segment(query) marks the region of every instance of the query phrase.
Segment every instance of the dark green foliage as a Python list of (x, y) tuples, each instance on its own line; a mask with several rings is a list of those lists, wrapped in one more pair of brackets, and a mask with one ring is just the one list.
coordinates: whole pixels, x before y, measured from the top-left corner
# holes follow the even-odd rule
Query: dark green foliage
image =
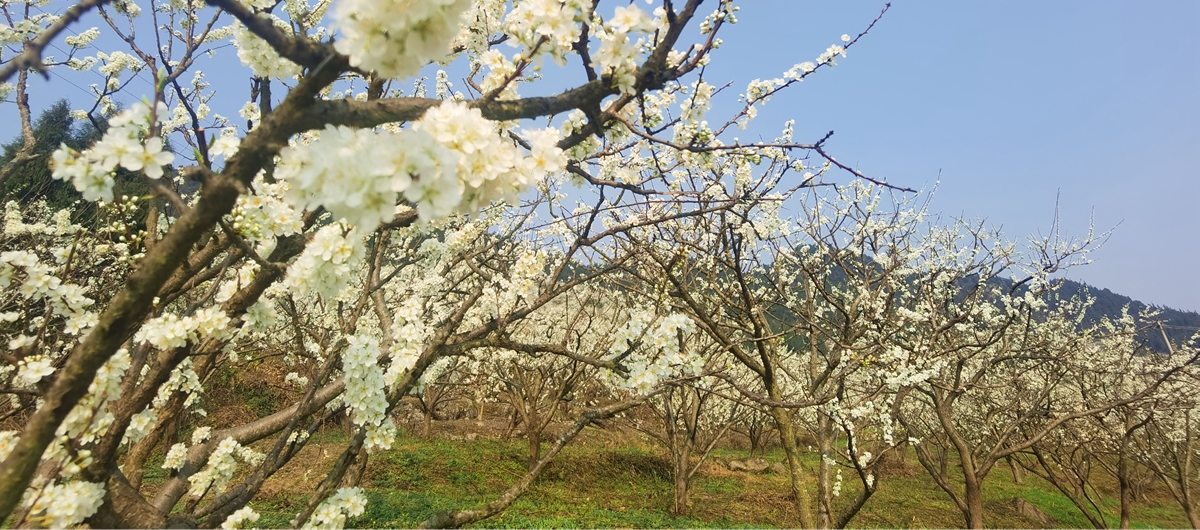
[[(1148, 350), (1159, 353), (1167, 353), (1173, 349), (1177, 349), (1200, 330), (1200, 313), (1143, 303), (1130, 297), (1112, 292), (1108, 289), (1092, 286), (1086, 283), (1061, 278), (1055, 297), (1060, 300), (1088, 297), (1092, 299), (1092, 303), (1085, 312), (1080, 327), (1089, 327), (1097, 324), (1106, 318), (1113, 321), (1120, 320), (1125, 312), (1134, 317), (1142, 331), (1138, 335), (1138, 340)], [(992, 281), (1006, 289), (1011, 288), (1011, 280), (993, 277)], [(1142, 320), (1143, 313), (1148, 309), (1157, 311), (1158, 315), (1146, 321)], [(1018, 288), (1016, 295), (1024, 294), (1024, 288)], [(1170, 349), (1163, 335), (1170, 341)], [(1054, 300), (1050, 300), (1051, 305), (1054, 306)]]
[(1156, 352), (1165, 353), (1169, 351), (1163, 335), (1169, 339), (1171, 349), (1177, 349), (1191, 338), (1200, 328), (1200, 313), (1147, 304), (1113, 292), (1107, 289), (1091, 286), (1085, 283), (1065, 280), (1060, 289), (1061, 296), (1065, 298), (1086, 293), (1095, 300), (1090, 308), (1085, 312), (1084, 325), (1098, 321), (1102, 316), (1117, 320), (1127, 306), (1130, 316), (1139, 317), (1147, 307), (1160, 312), (1156, 320), (1162, 323), (1162, 329), (1149, 329), (1142, 333), (1139, 338), (1145, 346)]
[[(0, 188), (0, 203), (15, 200), (25, 204), (44, 198), (53, 211), (69, 207), (82, 197), (70, 183), (52, 179), (50, 165), (51, 155), (62, 143), (76, 149), (82, 149), (100, 137), (94, 127), (77, 127), (70, 115), (70, 108), (67, 100), (59, 100), (41, 113), (34, 125), (36, 144), (34, 151), (37, 158), (15, 170)], [(23, 144), (23, 139), (19, 136), (3, 146), (3, 155), (0, 159), (0, 164), (9, 164)]]
[[(27, 204), (43, 199), (52, 211), (71, 207), (83, 198), (71, 183), (53, 179), (50, 165), (53, 152), (63, 144), (77, 150), (83, 150), (100, 139), (103, 133), (89, 121), (80, 121), (71, 117), (69, 103), (63, 98), (47, 108), (38, 116), (34, 124), (34, 134), (36, 141), (34, 152), (37, 158), (17, 169), (0, 185), (0, 205), (12, 200)], [(149, 194), (149, 187), (139, 174), (118, 170), (115, 176), (114, 196), (144, 196)], [(3, 146), (3, 154), (0, 158), (0, 166), (11, 162), (24, 142), (20, 135)], [(88, 215), (88, 208), (82, 208), (75, 212), (77, 220)], [(144, 220), (138, 219), (139, 224)]]

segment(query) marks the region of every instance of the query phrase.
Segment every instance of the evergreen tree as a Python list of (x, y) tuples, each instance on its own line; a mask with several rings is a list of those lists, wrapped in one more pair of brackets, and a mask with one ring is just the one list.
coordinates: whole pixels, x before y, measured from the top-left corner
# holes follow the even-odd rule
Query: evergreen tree
[[(34, 126), (36, 145), (34, 152), (37, 158), (16, 169), (0, 186), (0, 205), (12, 200), (25, 204), (44, 199), (51, 210), (70, 208), (83, 197), (70, 183), (52, 178), (51, 161), (53, 152), (64, 144), (76, 150), (83, 150), (101, 138), (103, 133), (89, 121), (80, 122), (71, 116), (69, 102), (62, 98), (41, 112)], [(115, 178), (114, 194), (118, 197), (123, 195), (140, 196), (149, 194), (149, 187), (139, 175), (118, 168)], [(0, 158), (0, 167), (12, 161), (25, 141), (20, 136), (3, 145), (3, 154)], [(86, 211), (76, 210), (76, 218), (86, 217)], [(138, 219), (139, 225), (145, 219)]]
[[(34, 126), (36, 145), (34, 152), (37, 158), (16, 169), (0, 188), (0, 203), (15, 200), (25, 203), (45, 199), (50, 206), (55, 209), (68, 207), (82, 196), (68, 183), (51, 178), (50, 162), (53, 151), (63, 143), (75, 149), (82, 149), (100, 136), (93, 126), (77, 127), (70, 113), (69, 103), (64, 99), (56, 102), (41, 113)], [(10, 163), (24, 142), (19, 136), (3, 146), (3, 154), (0, 158), (0, 165)]]

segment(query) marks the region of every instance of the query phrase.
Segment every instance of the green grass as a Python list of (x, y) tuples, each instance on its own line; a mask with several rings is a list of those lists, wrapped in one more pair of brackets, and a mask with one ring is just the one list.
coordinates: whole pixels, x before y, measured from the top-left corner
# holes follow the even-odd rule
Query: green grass
[[(711, 465), (694, 478), (691, 497), (692, 505), (686, 517), (669, 514), (673, 498), (670, 463), (661, 450), (633, 446), (607, 447), (596, 443), (567, 447), (526, 493), (504, 512), (473, 526), (493, 528), (627, 528), (794, 527), (798, 523), (785, 475), (732, 473)], [(526, 446), (521, 440), (429, 441), (402, 436), (391, 450), (373, 455), (362, 485), (368, 490), (368, 512), (349, 523), (356, 527), (411, 527), (437, 513), (448, 510), (472, 507), (491, 501), (525, 473)], [(852, 521), (853, 527), (961, 527), (963, 518), (952, 501), (915, 462), (907, 462), (905, 468), (883, 478), (879, 490)], [(1035, 476), (1027, 476), (1024, 485), (1016, 485), (1006, 467), (992, 472), (985, 484), (986, 524), (991, 527), (1030, 527), (1041, 526), (1015, 513), (1013, 499), (1020, 496), (1048, 514), (1058, 527), (1091, 527), (1070, 501), (1051, 486)], [(251, 504), (262, 516), (257, 525), (264, 527), (284, 527), (306, 502), (309, 491), (289, 492)], [(1181, 510), (1164, 496), (1134, 507), (1134, 528), (1182, 527), (1188, 524)], [(847, 474), (842, 496), (835, 501), (835, 509), (848, 502), (857, 492)], [(807, 452), (803, 459), (810, 476), (816, 469), (817, 455)], [(1114, 499), (1107, 499), (1106, 509), (1115, 527), (1117, 510)], [(718, 451), (714, 458), (746, 457), (742, 451)], [(783, 462), (783, 452), (774, 449), (764, 456), (772, 462)], [(333, 444), (339, 435), (327, 434), (320, 441)]]

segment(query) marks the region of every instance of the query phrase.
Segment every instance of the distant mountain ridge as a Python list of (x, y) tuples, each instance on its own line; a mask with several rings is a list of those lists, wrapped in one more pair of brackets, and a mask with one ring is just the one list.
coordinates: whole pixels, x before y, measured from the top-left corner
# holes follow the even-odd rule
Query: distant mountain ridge
[[(1147, 307), (1159, 311), (1158, 319), (1162, 324), (1162, 330), (1170, 341), (1171, 348), (1177, 348), (1189, 340), (1200, 328), (1200, 313), (1144, 303), (1103, 288), (1072, 280), (1064, 280), (1058, 293), (1064, 298), (1087, 294), (1095, 300), (1085, 314), (1085, 324), (1095, 322), (1106, 316), (1114, 319), (1119, 317), (1127, 306), (1129, 313), (1137, 319)], [(1156, 328), (1143, 333), (1141, 338), (1146, 346), (1158, 352), (1169, 352), (1162, 333)]]

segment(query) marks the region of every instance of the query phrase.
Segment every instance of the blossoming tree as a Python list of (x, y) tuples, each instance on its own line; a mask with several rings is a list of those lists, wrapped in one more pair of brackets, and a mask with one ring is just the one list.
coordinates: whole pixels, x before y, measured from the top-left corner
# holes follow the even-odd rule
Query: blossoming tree
[[(1134, 353), (1120, 346), (1136, 331), (1126, 326), (1084, 325), (1082, 318), (1088, 299), (1057, 297), (1057, 285), (1049, 275), (1082, 259), (1091, 240), (1070, 241), (1047, 238), (1031, 242), (1040, 259), (1021, 258), (1013, 246), (994, 242), (999, 240), (987, 231), (971, 230), (972, 252), (940, 252), (931, 263), (930, 301), (912, 322), (914, 332), (901, 344), (922, 368), (923, 376), (905, 384), (910, 396), (899, 409), (899, 418), (910, 435), (920, 463), (963, 513), (965, 527), (980, 528), (984, 525), (983, 482), (999, 462), (1033, 448), (1050, 436), (1061, 436), (1070, 424), (1151, 399), (1162, 384), (1181, 377), (1186, 367), (1198, 359), (1194, 355), (1178, 356), (1162, 364), (1153, 358), (1134, 363), (1126, 357)], [(1124, 370), (1137, 367), (1144, 371), (1139, 378), (1120, 378)], [(948, 459), (958, 460), (962, 475), (947, 473)], [(1005, 270), (1020, 274), (1016, 280), (999, 276)], [(1114, 384), (1123, 385), (1115, 392), (1103, 390)]]
[[(353, 484), (369, 452), (390, 446), (396, 433), (388, 412), (446, 356), (496, 346), (496, 338), (574, 289), (619, 268), (621, 256), (603, 243), (637, 228), (728, 210), (742, 201), (742, 188), (726, 193), (711, 163), (724, 152), (751, 166), (766, 158), (779, 167), (803, 167), (794, 154), (815, 156), (862, 178), (827, 154), (826, 138), (807, 145), (787, 137), (770, 145), (729, 142), (728, 128), (751, 120), (769, 96), (832, 64), (859, 40), (850, 36), (776, 80), (751, 82), (741, 112), (716, 129), (706, 119), (716, 87), (702, 77), (723, 26), (737, 21), (732, 2), (669, 1), (651, 8), (574, 0), (394, 0), (232, 0), (184, 1), (85, 0), (6, 2), (0, 82), (18, 104), (26, 145), (31, 141), (29, 75), (67, 69), (99, 73), (93, 99), (75, 114), (104, 133), (86, 148), (62, 146), (52, 155), (53, 177), (68, 183), (103, 212), (92, 225), (74, 225), (71, 214), (17, 205), (7, 209), (0, 286), (19, 294), (2, 307), (6, 346), (2, 391), (24, 427), (0, 435), (0, 520), (15, 514), (19, 524), (108, 526), (247, 525), (258, 516), (246, 506), (270, 476), (297, 455), (316, 428), (337, 415), (348, 415), (356, 432), (293, 525), (340, 526), (365, 511), (365, 496)], [(671, 339), (692, 329), (690, 319), (673, 313), (630, 311), (611, 359), (591, 360), (626, 380), (634, 398), (590, 411), (574, 426), (627, 409), (701, 366)], [(165, 448), (175, 417), (203, 418), (202, 395), (220, 369), (237, 371), (246, 356), (279, 362), (294, 390), (290, 405), (242, 425), (199, 426), (185, 439)], [(201, 70), (233, 59), (223, 48), (231, 41), (251, 83), (249, 98), (217, 92)], [(465, 63), (467, 94), (453, 91), (447, 74), (439, 71), (433, 98), (421, 83), (407, 95), (399, 84), (431, 64)], [(587, 79), (552, 96), (521, 96), (522, 85), (545, 72), (570, 70)], [(139, 488), (141, 469), (155, 450), (165, 451), (170, 478), (150, 497)], [(150, 200), (113, 194), (116, 172), (137, 175), (151, 190)], [(478, 512), (451, 514), (428, 524), (462, 524), (502, 509), (502, 501)], [(0, 176), (35, 158), (24, 148)], [(571, 206), (564, 191), (575, 189), (585, 199)], [(811, 185), (823, 177), (809, 173), (796, 185)], [(45, 52), (66, 46), (68, 56), (52, 58)], [(239, 108), (240, 123), (222, 115)]]

